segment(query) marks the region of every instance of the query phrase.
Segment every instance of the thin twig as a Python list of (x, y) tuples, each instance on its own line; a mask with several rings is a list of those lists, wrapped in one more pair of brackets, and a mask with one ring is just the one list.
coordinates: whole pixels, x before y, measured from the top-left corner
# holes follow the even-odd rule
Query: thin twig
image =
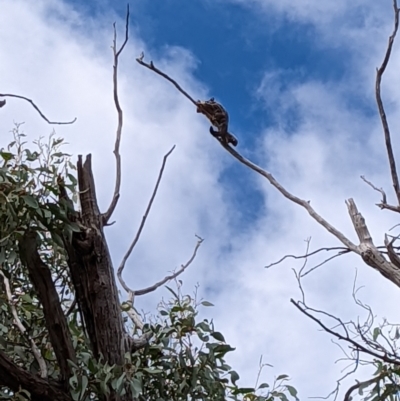
[(377, 187), (371, 182), (364, 177), (366, 176), (361, 175), (360, 177), (364, 182), (370, 186), (376, 191), (382, 194), (382, 199), (381, 203), (383, 204), (387, 204), (387, 199), (386, 194), (383, 189), (384, 188), (379, 188)]
[(30, 99), (26, 97), (18, 95), (12, 94), (1, 94), (0, 92), (0, 97), (10, 97), (22, 99), (28, 101), (34, 108), (39, 114), (48, 124), (59, 125), (65, 125), (72, 124), (77, 120), (76, 116), (72, 121), (66, 122), (55, 122), (48, 120), (48, 118), (44, 115), (36, 104)]
[(203, 239), (197, 236), (198, 240), (191, 257), (186, 264), (180, 266), (182, 267), (174, 273), (166, 277), (153, 285), (143, 289), (134, 291), (135, 296), (138, 296), (147, 294), (154, 291), (158, 288), (165, 284), (167, 282), (174, 279), (186, 270), (187, 266), (188, 268), (195, 258), (198, 250), (203, 241)]
[(304, 254), (305, 255), (292, 255), (290, 254), (286, 255), (279, 260), (275, 262), (270, 263), (270, 264), (265, 266), (265, 268), (269, 268), (271, 267), (279, 264), (288, 258), (298, 259), (302, 259), (307, 258), (318, 253), (322, 251), (327, 251), (340, 250), (340, 252), (338, 252), (338, 255), (343, 254), (350, 252), (350, 249), (343, 247), (325, 247), (316, 250), (312, 252)]
[(399, 22), (399, 9), (397, 5), (397, 0), (393, 0), (393, 5), (395, 17), (393, 32), (389, 38), (385, 56), (381, 66), (377, 71), (375, 89), (376, 95), (376, 99), (381, 120), (384, 132), (385, 140), (388, 156), (393, 185), (399, 206), (400, 206), (400, 188), (398, 176), (391, 142), (390, 131), (381, 96), (381, 83), (382, 77), (385, 71), (391, 55), (393, 43), (397, 33)]
[(112, 200), (108, 210), (102, 215), (103, 225), (106, 225), (111, 217), (117, 205), (120, 196), (121, 180), (121, 163), (120, 146), (123, 123), (123, 112), (119, 102), (118, 91), (118, 65), (119, 57), (129, 39), (129, 5), (128, 3), (126, 16), (125, 39), (119, 50), (117, 51), (116, 39), (117, 41), (116, 23), (113, 24), (114, 32), (113, 45), (112, 47), (114, 56), (113, 75), (113, 97), (118, 116), (118, 122), (115, 145), (113, 153), (114, 153), (116, 160), (116, 178), (114, 192)]
[(167, 160), (169, 156), (175, 148), (175, 144), (168, 153), (164, 156), (163, 161), (158, 177), (156, 184), (151, 197), (144, 215), (136, 235), (130, 246), (127, 251), (123, 258), (117, 271), (117, 276), (123, 288), (128, 292), (132, 291), (125, 283), (122, 277), (122, 273), (126, 263), (132, 251), (137, 243), (139, 239), (152, 206), (154, 200), (158, 190), (159, 184), (160, 184)]
[(391, 363), (397, 366), (400, 366), (400, 360), (394, 358), (388, 357), (385, 353), (381, 354), (369, 349), (353, 340), (348, 334), (347, 329), (342, 323), (343, 328), (346, 332), (346, 336), (334, 331), (329, 328), (317, 318), (306, 310), (310, 308), (303, 308), (300, 304), (292, 299), (289, 301), (296, 306), (301, 312), (310, 318), (314, 321), (325, 331), (341, 340), (348, 342), (358, 350), (364, 353), (368, 354), (388, 363)]
[(181, 87), (176, 81), (160, 70), (155, 67), (152, 61), (151, 60), (149, 64), (144, 62), (143, 61), (144, 54), (142, 53), (140, 57), (136, 59), (137, 62), (142, 65), (160, 75), (166, 79), (170, 82), (185, 96), (197, 107), (197, 102), (184, 90)]
[[(13, 301), (12, 296), (11, 287), (8, 279), (0, 269), (0, 275), (3, 279), (3, 282), (9, 306), (14, 319), (14, 323), (17, 327), (23, 336), (27, 336), (26, 330), (19, 317), (15, 306), (15, 302)], [(40, 350), (35, 343), (33, 339), (28, 334), (27, 338), (28, 337), (33, 354), (35, 358), (38, 363), (40, 370), (40, 375), (42, 378), (46, 378), (48, 374), (47, 369), (46, 363), (41, 354)]]
[(301, 277), (304, 277), (312, 272), (323, 265), (336, 258), (346, 253), (351, 252), (349, 251), (351, 250), (347, 249), (342, 252), (338, 252), (337, 254), (330, 257), (326, 259), (320, 263), (314, 266), (308, 270), (306, 272), (302, 273)]

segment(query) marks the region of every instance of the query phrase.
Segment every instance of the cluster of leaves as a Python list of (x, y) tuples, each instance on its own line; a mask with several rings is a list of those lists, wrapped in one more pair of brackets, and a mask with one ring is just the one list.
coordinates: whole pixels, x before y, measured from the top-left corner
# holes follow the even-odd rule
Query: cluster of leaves
[[(78, 229), (75, 224), (70, 222), (67, 216), (70, 208), (68, 202), (59, 199), (59, 178), (62, 174), (68, 181), (65, 186), (73, 196), (75, 194), (76, 178), (68, 172), (76, 167), (69, 161), (69, 155), (59, 150), (64, 141), (51, 135), (46, 144), (39, 140), (34, 143), (36, 148), (33, 152), (26, 148), (25, 135), (18, 124), (13, 131), (14, 140), (4, 149), (0, 149), (0, 274), (0, 283), (8, 280), (13, 298), (11, 302), (4, 291), (0, 291), (0, 347), (18, 364), (33, 372), (38, 372), (38, 366), (30, 351), (30, 340), (34, 339), (41, 351), (42, 355), (48, 363), (48, 375), (55, 378), (57, 374), (54, 356), (45, 327), (43, 313), (25, 267), (20, 263), (18, 243), (28, 230), (36, 231), (40, 239), (40, 253), (42, 258), (50, 268), (56, 284), (60, 291), (60, 300), (65, 307), (71, 302), (70, 287), (66, 261), (62, 246), (61, 233), (71, 236), (73, 231)], [(18, 310), (18, 316), (26, 330), (22, 332), (16, 327), (9, 302)]]
[[(169, 289), (174, 296), (170, 301), (160, 303), (157, 315), (140, 330), (127, 326), (133, 336), (145, 333), (151, 334), (151, 338), (146, 347), (126, 353), (124, 366), (110, 366), (104, 360), (95, 360), (88, 344), (77, 310), (66, 311), (71, 306), (73, 289), (69, 277), (62, 237), (67, 238), (80, 229), (70, 218), (72, 209), (69, 198), (63, 198), (60, 188), (60, 181), (73, 197), (76, 192), (76, 178), (68, 172), (75, 168), (71, 163), (68, 155), (60, 151), (63, 141), (51, 136), (48, 143), (35, 142), (37, 150), (32, 152), (25, 148), (24, 135), (17, 126), (14, 130), (14, 139), (7, 148), (0, 151), (1, 164), (0, 171), (0, 284), (4, 287), (5, 279), (10, 285), (12, 300), (4, 292), (0, 292), (0, 348), (17, 364), (33, 373), (40, 371), (32, 352), (31, 345), (32, 339), (46, 362), (48, 378), (58, 379), (58, 369), (44, 320), (43, 312), (26, 270), (20, 262), (18, 243), (27, 231), (36, 231), (40, 239), (40, 256), (49, 267), (59, 292), (60, 301), (66, 313), (77, 357), (77, 363), (69, 361), (74, 375), (69, 379), (71, 397), (77, 401), (86, 401), (100, 399), (112, 389), (121, 395), (128, 394), (138, 400), (220, 400), (224, 399), (258, 401), (287, 400), (286, 394), (296, 399), (296, 389), (284, 384), (287, 379), (286, 375), (279, 375), (271, 389), (265, 382), (256, 388), (242, 388), (237, 385), (240, 376), (225, 361), (226, 355), (234, 350), (225, 340), (223, 335), (214, 329), (214, 324), (206, 319), (198, 322), (198, 307), (212, 305), (205, 301), (199, 303), (193, 298)], [(0, 399), (12, 399), (29, 398), (24, 390), (15, 394), (0, 386)], [(16, 327), (12, 309), (16, 310), (25, 330)], [(134, 306), (123, 303), (121, 313)]]
[[(285, 374), (277, 377), (271, 389), (267, 383), (260, 384), (257, 390), (253, 388), (242, 388), (237, 385), (240, 376), (225, 361), (226, 354), (235, 350), (225, 340), (223, 335), (214, 329), (214, 324), (206, 319), (197, 322), (199, 305), (212, 306), (208, 301), (197, 303), (196, 299), (168, 288), (173, 295), (172, 299), (159, 305), (158, 315), (143, 327), (143, 332), (150, 332), (153, 336), (145, 348), (125, 354), (125, 366), (110, 366), (102, 361), (96, 362), (89, 351), (80, 352), (78, 365), (71, 363), (75, 375), (70, 379), (71, 391), (74, 400), (90, 401), (96, 398), (95, 394), (110, 394), (110, 387), (120, 395), (130, 394), (136, 400), (186, 400), (190, 399), (203, 400), (222, 400), (226, 399), (252, 401), (288, 400), (287, 395), (297, 400), (297, 391), (291, 386), (284, 384), (288, 378)], [(122, 309), (129, 309), (129, 305), (124, 303)]]

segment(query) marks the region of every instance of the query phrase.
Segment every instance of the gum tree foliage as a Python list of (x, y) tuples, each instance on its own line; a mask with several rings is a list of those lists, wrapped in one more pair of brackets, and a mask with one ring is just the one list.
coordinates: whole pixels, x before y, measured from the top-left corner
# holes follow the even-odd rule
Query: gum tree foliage
[[(124, 264), (140, 235), (159, 184), (168, 154), (164, 158), (158, 181), (139, 231), (118, 270), (118, 277), (126, 293), (124, 303), (119, 300), (114, 272), (103, 230), (112, 215), (119, 198), (121, 167), (119, 148), (123, 119), (117, 91), (117, 74), (118, 58), (128, 39), (128, 11), (125, 41), (118, 51), (114, 35), (114, 99), (119, 119), (115, 149), (117, 172), (114, 196), (108, 210), (102, 214), (98, 209), (90, 154), (84, 160), (80, 155), (76, 166), (62, 149), (63, 140), (53, 134), (47, 139), (39, 139), (30, 148), (19, 124), (13, 129), (13, 141), (0, 152), (0, 399), (44, 401), (133, 400), (278, 400), (297, 399), (296, 390), (287, 383), (287, 375), (279, 375), (272, 384), (257, 383), (256, 388), (242, 388), (237, 385), (240, 376), (225, 362), (226, 355), (234, 350), (208, 319), (198, 320), (198, 307), (212, 304), (181, 293), (180, 282), (176, 281), (175, 289), (169, 287), (172, 299), (160, 303), (154, 317), (145, 323), (134, 307), (134, 297), (148, 293), (175, 278), (190, 265), (202, 240), (198, 241), (191, 259), (172, 275), (146, 289), (134, 291), (127, 287), (121, 276)], [(19, 98), (29, 101), (45, 120), (50, 122), (30, 99), (11, 94), (0, 94), (4, 97)]]

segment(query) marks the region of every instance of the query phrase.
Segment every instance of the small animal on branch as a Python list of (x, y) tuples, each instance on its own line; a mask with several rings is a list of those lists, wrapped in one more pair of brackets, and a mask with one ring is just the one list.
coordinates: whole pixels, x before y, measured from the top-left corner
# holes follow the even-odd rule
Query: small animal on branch
[(210, 120), (211, 124), (217, 128), (217, 132), (211, 125), (210, 129), (210, 133), (219, 140), (223, 143), (227, 145), (231, 144), (236, 147), (239, 141), (233, 135), (228, 132), (229, 115), (222, 105), (216, 102), (214, 98), (209, 99), (211, 100), (203, 101), (197, 101), (197, 112), (203, 114)]

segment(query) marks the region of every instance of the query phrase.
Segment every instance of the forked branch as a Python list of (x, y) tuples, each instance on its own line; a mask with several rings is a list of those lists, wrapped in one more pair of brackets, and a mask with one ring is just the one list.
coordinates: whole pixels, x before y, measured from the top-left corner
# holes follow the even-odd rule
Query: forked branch
[(153, 285), (143, 289), (134, 291), (134, 295), (137, 296), (144, 295), (154, 291), (169, 281), (174, 279), (184, 272), (185, 271), (187, 267), (189, 267), (195, 258), (198, 250), (203, 241), (203, 239), (197, 236), (198, 240), (191, 257), (190, 258), (186, 264), (182, 265), (180, 269), (176, 271), (172, 274), (166, 277)]
[(175, 148), (175, 144), (168, 153), (164, 156), (162, 165), (160, 169), (157, 181), (151, 197), (140, 225), (135, 237), (132, 242), (123, 258), (117, 271), (117, 276), (122, 286), (128, 293), (132, 291), (126, 284), (122, 277), (122, 273), (124, 269), (126, 262), (131, 254), (139, 239), (145, 225), (148, 216), (157, 193), (163, 174), (166, 164), (168, 158)]
[[(286, 198), (304, 208), (314, 220), (322, 226), (333, 235), (350, 251), (362, 256), (364, 262), (378, 270), (381, 274), (400, 287), (400, 272), (393, 264), (386, 260), (383, 255), (373, 243), (368, 233), (368, 230), (364, 219), (357, 209), (354, 201), (350, 198), (347, 202), (349, 213), (360, 241), (360, 245), (356, 245), (341, 232), (315, 211), (310, 202), (297, 197), (291, 193), (278, 182), (271, 173), (263, 169), (240, 154), (222, 141), (218, 142), (234, 157), (240, 162), (265, 178)], [(182, 93), (192, 102), (197, 105), (197, 103), (171, 78), (166, 74), (154, 67), (153, 63), (147, 64), (142, 61), (143, 55), (137, 60), (140, 64), (162, 76), (174, 84), (178, 89)], [(398, 24), (398, 11), (396, 2), (395, 1), (396, 17), (396, 28)], [(387, 60), (383, 65), (382, 69), (386, 68)]]
[(121, 165), (120, 146), (123, 123), (123, 112), (119, 102), (118, 89), (118, 65), (119, 57), (128, 41), (129, 37), (129, 4), (127, 7), (125, 33), (125, 39), (118, 51), (117, 46), (116, 39), (117, 41), (116, 24), (113, 24), (114, 34), (112, 49), (114, 58), (113, 73), (113, 97), (118, 116), (118, 121), (114, 151), (113, 150), (116, 160), (116, 178), (113, 197), (110, 205), (107, 211), (102, 215), (103, 225), (106, 225), (111, 217), (117, 205), (120, 196), (121, 178)]

